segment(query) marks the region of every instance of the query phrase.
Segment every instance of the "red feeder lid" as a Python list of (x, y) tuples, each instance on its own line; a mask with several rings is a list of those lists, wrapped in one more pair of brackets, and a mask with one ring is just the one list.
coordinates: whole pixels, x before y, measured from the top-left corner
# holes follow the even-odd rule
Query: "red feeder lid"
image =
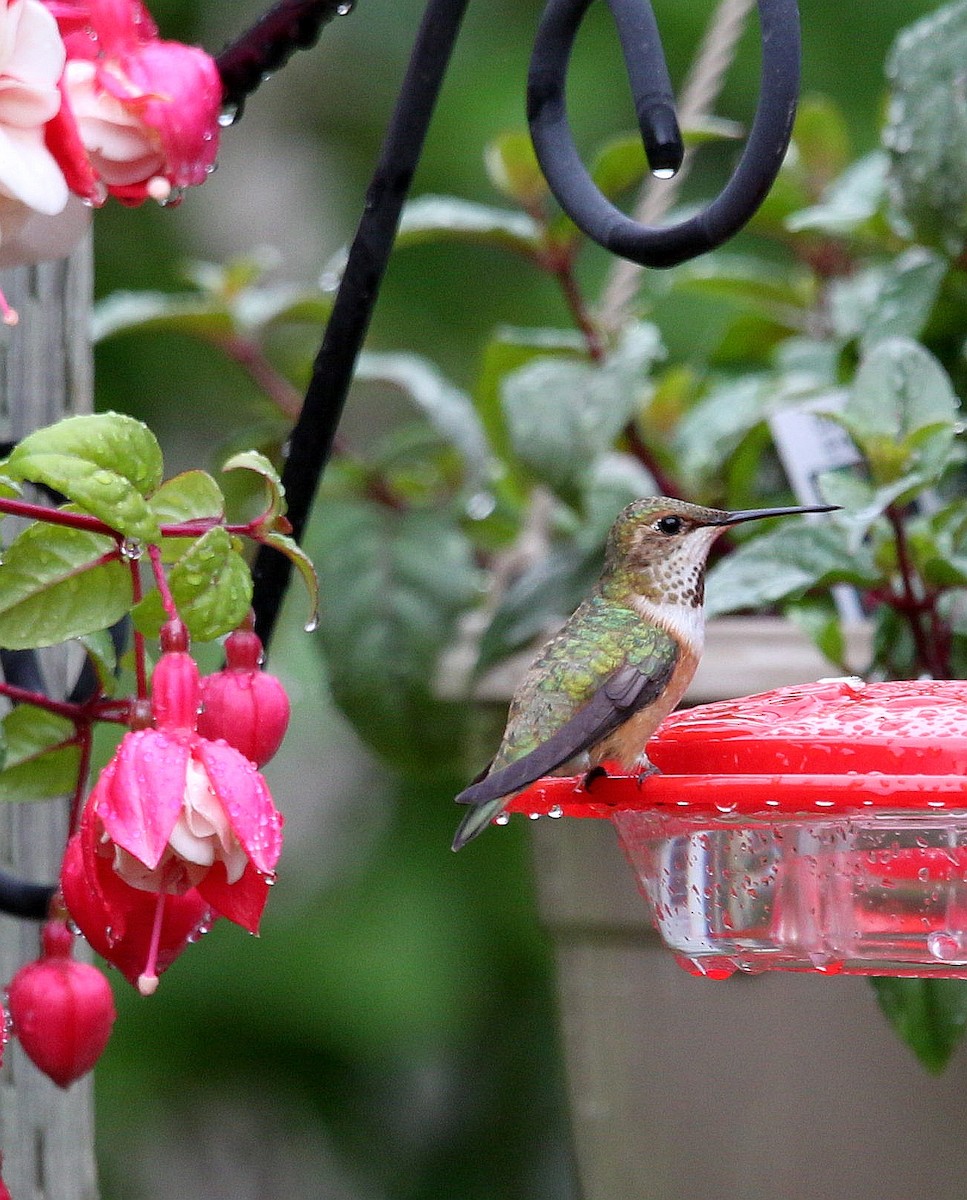
[(543, 778), (513, 800), (508, 811), (542, 814), (603, 817), (623, 809), (678, 808), (683, 811), (730, 813), (815, 813), (876, 808), (966, 809), (967, 801), (967, 681), (932, 680), (865, 683), (858, 679), (835, 679), (789, 687), (676, 712), (664, 721), (646, 747), (649, 758), (660, 772), (640, 779), (626, 775), (610, 775), (584, 786), (584, 777)]

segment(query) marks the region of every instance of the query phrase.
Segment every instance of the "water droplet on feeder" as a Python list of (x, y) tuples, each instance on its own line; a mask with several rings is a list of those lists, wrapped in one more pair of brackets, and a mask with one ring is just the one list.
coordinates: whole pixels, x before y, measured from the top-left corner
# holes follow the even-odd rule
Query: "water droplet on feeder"
[(554, 805), (549, 810), (547, 815), (552, 819), (560, 819), (563, 815), (563, 808), (559, 805)]
[(507, 812), (502, 812), (495, 817), (493, 823), (497, 825), (504, 826), (508, 824), (510, 820), (510, 816)]
[(936, 931), (929, 934), (927, 938), (927, 946), (931, 954), (936, 958), (942, 961), (953, 961), (964, 957), (964, 949), (962, 937), (949, 931)]

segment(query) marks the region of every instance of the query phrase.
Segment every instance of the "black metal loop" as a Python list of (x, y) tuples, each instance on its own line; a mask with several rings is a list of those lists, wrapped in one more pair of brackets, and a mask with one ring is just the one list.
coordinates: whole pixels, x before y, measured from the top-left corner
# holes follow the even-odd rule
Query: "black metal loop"
[[(798, 99), (800, 68), (799, 16), (796, 0), (758, 0), (762, 45), (761, 89), (753, 123), (737, 167), (722, 192), (704, 210), (675, 225), (660, 227), (641, 226), (609, 202), (597, 188), (577, 153), (567, 116), (565, 90), (567, 69), (577, 32), (592, 0), (549, 0), (539, 25), (528, 80), (528, 118), (535, 150), (552, 191), (567, 214), (591, 239), (612, 252), (646, 267), (671, 267), (721, 245), (741, 229), (761, 204), (779, 171), (790, 137)], [(680, 164), (669, 161), (674, 155), (674, 139), (664, 106), (670, 93), (667, 69), (648, 0), (607, 0), (617, 26), (651, 170), (660, 174)]]

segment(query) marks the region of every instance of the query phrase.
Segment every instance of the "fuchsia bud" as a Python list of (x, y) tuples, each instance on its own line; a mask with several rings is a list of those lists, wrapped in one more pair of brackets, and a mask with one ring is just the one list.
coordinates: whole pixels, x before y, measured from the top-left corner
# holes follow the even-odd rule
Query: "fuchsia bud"
[(110, 984), (95, 967), (72, 959), (74, 937), (62, 920), (46, 922), (42, 931), (42, 951), (40, 959), (21, 968), (9, 985), (9, 1005), (14, 1031), (25, 1052), (38, 1068), (61, 1087), (65, 1088), (92, 1069), (106, 1047), (116, 1015)]
[(279, 679), (260, 670), (263, 648), (259, 637), (250, 630), (240, 629), (230, 635), (225, 642), (227, 668), (201, 679), (203, 710), (198, 719), (198, 732), (208, 739), (223, 739), (260, 767), (274, 756), (284, 738), (290, 715), (289, 700)]

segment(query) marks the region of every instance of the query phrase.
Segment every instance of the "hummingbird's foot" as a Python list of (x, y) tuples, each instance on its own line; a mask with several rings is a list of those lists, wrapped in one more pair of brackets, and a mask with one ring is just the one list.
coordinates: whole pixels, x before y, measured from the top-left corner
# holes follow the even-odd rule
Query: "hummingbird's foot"
[(599, 780), (608, 778), (608, 773), (604, 767), (599, 764), (591, 768), (586, 772), (582, 781), (582, 785), (585, 790), (590, 791), (595, 783)]
[(646, 757), (638, 765), (638, 770), (636, 776), (636, 785), (640, 788), (645, 780), (649, 777), (661, 773), (658, 767), (653, 764)]

